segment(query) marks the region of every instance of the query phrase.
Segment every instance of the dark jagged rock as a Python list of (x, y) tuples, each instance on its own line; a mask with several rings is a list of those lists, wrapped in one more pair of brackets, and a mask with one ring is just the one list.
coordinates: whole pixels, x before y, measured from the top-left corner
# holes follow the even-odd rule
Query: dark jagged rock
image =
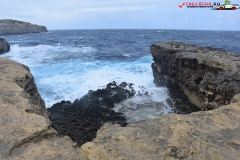
[(113, 108), (114, 104), (119, 102), (132, 96), (136, 93), (131, 86), (124, 82), (119, 85), (116, 84), (116, 82), (108, 83), (105, 88), (94, 91), (90, 91), (84, 96), (80, 100), (77, 99), (72, 103), (68, 101), (63, 101), (59, 103), (54, 104), (51, 108), (48, 108), (48, 110), (51, 114), (50, 119), (52, 122), (52, 126), (57, 130), (60, 135), (66, 135), (76, 142), (80, 146), (86, 142), (90, 141), (95, 138), (98, 130), (103, 124), (107, 122), (112, 123), (117, 123), (122, 126), (126, 126), (126, 119), (122, 115), (122, 113), (117, 113), (111, 109)]
[(153, 70), (154, 80), (158, 85), (168, 85), (168, 82), (174, 84), (169, 86), (171, 87), (177, 85), (185, 94), (192, 103), (197, 106), (202, 110), (208, 110), (217, 108), (222, 105), (229, 104), (232, 97), (236, 94), (240, 93), (240, 56), (233, 53), (209, 47), (201, 47), (194, 45), (185, 44), (177, 42), (168, 42), (166, 43), (152, 44), (150, 49), (153, 57), (154, 58), (154, 62), (152, 66)]
[(6, 40), (2, 38), (0, 38), (0, 54), (2, 54), (6, 52), (9, 52), (10, 50), (10, 46)]

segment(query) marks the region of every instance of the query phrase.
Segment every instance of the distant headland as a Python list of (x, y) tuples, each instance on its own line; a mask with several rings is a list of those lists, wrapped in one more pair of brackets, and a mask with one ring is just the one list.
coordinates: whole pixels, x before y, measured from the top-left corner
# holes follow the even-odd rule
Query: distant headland
[(20, 34), (33, 33), (46, 32), (48, 31), (46, 27), (44, 26), (33, 24), (26, 22), (14, 20), (8, 19), (3, 19), (5, 20), (0, 20), (0, 35), (11, 34)]

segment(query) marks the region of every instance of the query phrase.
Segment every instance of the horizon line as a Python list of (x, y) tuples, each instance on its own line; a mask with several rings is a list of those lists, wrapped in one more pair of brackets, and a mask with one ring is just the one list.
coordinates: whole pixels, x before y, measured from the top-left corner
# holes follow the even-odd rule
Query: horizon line
[(184, 30), (199, 31), (240, 31), (240, 30), (223, 30), (215, 29), (217, 30), (207, 29), (145, 29), (147, 28), (143, 29), (145, 28), (140, 29), (138, 28), (134, 29), (130, 28), (108, 28), (110, 29), (103, 28), (105, 29), (101, 28), (92, 28), (88, 29), (87, 28), (83, 29), (48, 29), (48, 31), (52, 31), (63, 30)]

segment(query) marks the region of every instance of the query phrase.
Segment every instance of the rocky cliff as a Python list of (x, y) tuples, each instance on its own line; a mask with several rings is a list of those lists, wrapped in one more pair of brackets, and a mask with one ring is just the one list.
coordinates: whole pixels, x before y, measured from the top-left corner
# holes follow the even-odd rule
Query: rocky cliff
[(13, 20), (0, 20), (0, 35), (7, 34), (19, 34), (32, 33), (47, 32), (47, 28), (44, 26), (37, 25), (25, 22)]
[(30, 72), (28, 67), (26, 66), (5, 58), (0, 58), (0, 133), (0, 159), (38, 159), (40, 160), (45, 159), (79, 159), (80, 155), (79, 150), (69, 137), (60, 138), (55, 130), (50, 127), (51, 123), (48, 117), (48, 112), (46, 111), (45, 104), (38, 92), (33, 77)]
[(6, 40), (2, 38), (0, 38), (0, 54), (2, 54), (6, 52), (9, 52), (10, 50), (10, 46)]
[(240, 93), (240, 56), (233, 53), (216, 49), (209, 47), (200, 47), (195, 45), (191, 45), (175, 42), (170, 42), (166, 43), (162, 43), (156, 44), (151, 45), (151, 52), (154, 60), (154, 64), (152, 66), (154, 74), (155, 82), (160, 85), (168, 83), (172, 83), (179, 86), (184, 92), (192, 103), (197, 106), (202, 110), (206, 110), (213, 109), (217, 108), (222, 105), (229, 104), (232, 97), (236, 94)]

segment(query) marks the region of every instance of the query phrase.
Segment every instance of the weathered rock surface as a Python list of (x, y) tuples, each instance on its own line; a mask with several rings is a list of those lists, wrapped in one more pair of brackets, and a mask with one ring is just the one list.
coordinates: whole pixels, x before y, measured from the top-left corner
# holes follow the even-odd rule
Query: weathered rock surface
[(240, 101), (224, 106), (222, 106), (215, 110), (197, 112), (186, 115), (171, 114), (142, 122), (128, 125), (127, 127), (121, 127), (118, 125), (105, 124), (97, 133), (97, 138), (90, 142), (84, 144), (81, 149), (87, 158), (93, 160), (133, 159), (144, 160), (175, 160), (173, 159), (200, 160), (206, 159), (219, 160), (235, 160), (239, 159), (240, 153)]
[(132, 87), (128, 84), (124, 82), (118, 85), (114, 82), (111, 82), (104, 88), (93, 91), (90, 90), (87, 94), (80, 99), (76, 100), (72, 103), (68, 101), (63, 101), (59, 103), (54, 104), (51, 108), (48, 108), (48, 110), (51, 114), (50, 119), (52, 122), (52, 126), (57, 130), (60, 135), (66, 135), (76, 142), (80, 146), (85, 143), (92, 140), (96, 137), (97, 130), (106, 122), (111, 123), (117, 123), (122, 126), (126, 126), (126, 120), (122, 113), (118, 113), (113, 110), (114, 104), (133, 96), (135, 92)]
[(230, 52), (215, 49), (208, 47), (199, 47), (195, 45), (190, 45), (177, 42), (170, 42), (166, 43), (153, 44), (151, 47), (151, 52), (154, 59), (154, 63), (152, 66), (154, 74), (155, 83), (160, 84), (166, 84), (166, 79), (171, 80), (173, 84), (180, 86), (180, 87), (188, 97), (191, 102), (202, 110), (206, 110), (213, 109), (217, 108), (222, 105), (229, 104), (232, 97), (236, 94), (240, 93), (240, 56)]
[(76, 144), (68, 137), (60, 138), (55, 130), (50, 127), (51, 123), (48, 118), (48, 113), (45, 107), (45, 104), (38, 92), (33, 77), (30, 72), (28, 67), (26, 66), (5, 58), (0, 58), (0, 129), (0, 159), (46, 159), (80, 159), (80, 153), (78, 148), (76, 148)]
[(37, 25), (25, 22), (19, 21), (8, 19), (4, 20), (0, 20), (0, 35), (9, 34), (19, 34), (32, 33), (47, 32), (47, 28), (44, 26)]
[(9, 52), (10, 50), (10, 46), (6, 40), (2, 38), (0, 38), (0, 54), (2, 54), (6, 52)]

